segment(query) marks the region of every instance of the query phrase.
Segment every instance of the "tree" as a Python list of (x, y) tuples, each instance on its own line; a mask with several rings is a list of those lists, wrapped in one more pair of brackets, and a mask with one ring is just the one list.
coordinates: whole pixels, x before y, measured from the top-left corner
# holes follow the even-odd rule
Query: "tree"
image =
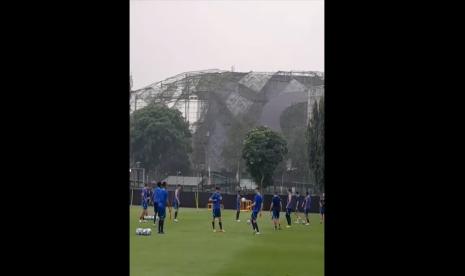
[(317, 189), (320, 192), (324, 191), (325, 175), (324, 176), (325, 165), (324, 156), (325, 158), (324, 147), (325, 142), (324, 135), (324, 98), (320, 101), (320, 105), (315, 102), (313, 109), (312, 117), (308, 124), (307, 131), (307, 139), (308, 151), (307, 149), (309, 163), (309, 167), (313, 175), (314, 181)]
[(286, 141), (277, 133), (266, 127), (261, 126), (253, 129), (248, 132), (244, 142), (244, 146), (242, 152), (242, 156), (246, 163), (247, 170), (255, 182), (260, 184), (260, 188), (270, 186), (272, 183), (272, 176), (274, 171), (278, 165), (284, 158), (288, 151)]
[(185, 122), (181, 114), (178, 110), (172, 109), (160, 104), (150, 104), (145, 107), (134, 112), (131, 117), (130, 132), (131, 158), (135, 161), (141, 161), (146, 170), (154, 177), (160, 177), (162, 173), (173, 173), (180, 169), (184, 173), (188, 173), (190, 169), (190, 164), (188, 155), (191, 151), (191, 134), (188, 128), (188, 123)]

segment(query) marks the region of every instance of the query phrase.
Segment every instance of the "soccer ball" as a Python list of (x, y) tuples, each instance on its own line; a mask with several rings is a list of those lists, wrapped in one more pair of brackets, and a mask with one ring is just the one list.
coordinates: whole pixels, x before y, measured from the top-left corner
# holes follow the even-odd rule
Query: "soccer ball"
[(246, 200), (245, 196), (244, 198), (243, 196), (241, 199), (242, 202), (245, 202)]
[(151, 230), (152, 229), (149, 228), (145, 229), (145, 235), (151, 235)]
[(142, 228), (137, 228), (136, 231), (136, 235), (141, 235), (143, 230)]
[(251, 222), (249, 218), (247, 221), (247, 224), (250, 224)]

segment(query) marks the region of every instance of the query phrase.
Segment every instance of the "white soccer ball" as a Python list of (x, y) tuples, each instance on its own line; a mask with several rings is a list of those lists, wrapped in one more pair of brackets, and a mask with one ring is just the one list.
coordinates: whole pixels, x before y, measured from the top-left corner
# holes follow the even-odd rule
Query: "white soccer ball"
[(142, 228), (137, 228), (136, 230), (136, 234), (139, 235), (141, 235), (143, 230)]
[(243, 196), (241, 199), (242, 202), (245, 202), (246, 200), (245, 196), (244, 198)]
[(147, 230), (149, 229), (143, 229), (142, 234), (144, 235), (148, 235), (148, 231)]
[(151, 230), (152, 229), (148, 228), (146, 230), (146, 235), (151, 235)]
[(250, 224), (251, 222), (249, 218), (247, 221), (247, 224)]

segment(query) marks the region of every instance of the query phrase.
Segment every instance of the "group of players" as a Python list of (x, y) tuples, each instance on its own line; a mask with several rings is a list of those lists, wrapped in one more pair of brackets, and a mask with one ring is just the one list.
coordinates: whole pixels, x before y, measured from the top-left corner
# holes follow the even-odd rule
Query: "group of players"
[[(143, 210), (139, 219), (139, 222), (146, 222), (145, 217), (148, 216), (148, 205), (153, 204), (154, 209), (153, 224), (157, 226), (157, 219), (158, 221), (158, 234), (164, 234), (164, 221), (166, 217), (166, 207), (170, 208), (169, 209), (170, 215), (171, 218), (171, 207), (168, 198), (168, 193), (166, 189), (167, 182), (157, 182), (156, 186), (151, 190), (145, 183), (142, 193), (142, 206)], [(180, 197), (181, 185), (177, 185), (173, 201), (173, 206), (175, 210), (175, 217), (174, 221), (178, 223), (177, 217), (180, 204)]]
[[(142, 212), (139, 222), (145, 222), (145, 218), (148, 214), (147, 210), (150, 203), (153, 203), (154, 209), (153, 222), (155, 226), (158, 219), (158, 234), (164, 234), (164, 222), (166, 215), (166, 208), (168, 206), (171, 218), (171, 208), (168, 198), (168, 193), (166, 190), (166, 182), (158, 182), (155, 188), (152, 190), (145, 185), (142, 194)], [(300, 197), (298, 191), (294, 194), (290, 188), (287, 196), (286, 212), (287, 228), (291, 228), (291, 215), (293, 211), (296, 215), (296, 223), (304, 223), (299, 214), (299, 206), (304, 210), (305, 218), (305, 225), (310, 225), (309, 215), (311, 206), (311, 198), (308, 192), (303, 200)], [(218, 220), (219, 232), (226, 232), (223, 228), (221, 217), (221, 206), (222, 198), (219, 187), (216, 187), (214, 193), (210, 196), (209, 201), (212, 202), (212, 216), (213, 214), (212, 224), (213, 232), (216, 232), (215, 221)], [(252, 211), (250, 220), (254, 233), (258, 235), (260, 234), (257, 220), (263, 209), (263, 197), (258, 186), (255, 190), (255, 196), (251, 207)], [(272, 198), (269, 211), (271, 212), (274, 228), (276, 230), (281, 230), (281, 226), (279, 218), (283, 205), (276, 191)], [(180, 199), (181, 185), (177, 185), (174, 195), (173, 202), (173, 206), (175, 210), (175, 215), (174, 222), (178, 222), (177, 218), (180, 205)], [(324, 192), (319, 202), (320, 208), (320, 224), (324, 222), (325, 206)], [(239, 218), (242, 198), (238, 190), (236, 198), (236, 221), (240, 222)]]
[[(286, 217), (287, 223), (286, 228), (291, 228), (291, 213), (295, 211), (296, 217), (296, 223), (300, 223), (302, 219), (299, 214), (299, 205), (304, 211), (306, 221), (305, 225), (310, 225), (309, 215), (311, 207), (311, 197), (308, 191), (305, 198), (302, 201), (297, 191), (294, 195), (291, 189), (289, 189), (286, 207)], [(281, 226), (279, 218), (282, 211), (283, 204), (282, 204), (280, 196), (275, 192), (272, 198), (269, 211), (271, 212), (274, 228), (276, 230), (281, 230)], [(253, 229), (256, 234), (260, 234), (257, 223), (257, 215), (261, 216), (263, 197), (260, 193), (259, 188), (256, 188), (256, 193), (252, 207), (251, 221)], [(325, 203), (324, 192), (320, 200), (320, 224), (324, 222)], [(240, 212), (240, 204), (242, 197), (238, 190), (236, 198), (236, 221), (240, 222), (239, 218)]]

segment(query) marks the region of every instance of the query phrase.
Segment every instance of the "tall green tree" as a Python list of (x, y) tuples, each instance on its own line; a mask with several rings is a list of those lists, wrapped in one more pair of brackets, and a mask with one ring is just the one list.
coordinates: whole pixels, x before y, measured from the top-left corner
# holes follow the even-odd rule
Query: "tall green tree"
[(325, 153), (324, 149), (325, 145), (324, 132), (324, 97), (318, 105), (315, 101), (312, 113), (312, 117), (308, 124), (307, 131), (307, 142), (308, 150), (307, 148), (308, 158), (309, 162), (308, 163), (313, 176), (315, 185), (318, 192), (324, 192), (325, 176), (324, 172), (325, 168)]
[(244, 142), (244, 146), (242, 152), (242, 156), (245, 160), (247, 169), (254, 181), (260, 185), (260, 188), (266, 187), (272, 185), (272, 176), (274, 171), (278, 165), (284, 158), (288, 151), (286, 141), (281, 136), (281, 135), (273, 131), (269, 128), (261, 126), (253, 129), (248, 132)]
[(178, 110), (172, 109), (160, 104), (150, 104), (145, 107), (136, 111), (131, 115), (130, 134), (131, 158), (133, 162), (138, 161), (142, 162), (143, 166), (152, 177), (159, 177), (163, 174), (173, 174), (179, 169), (185, 174), (189, 173), (190, 165), (188, 154), (192, 151), (191, 146), (191, 134), (188, 128), (188, 123), (185, 122), (181, 114)]

